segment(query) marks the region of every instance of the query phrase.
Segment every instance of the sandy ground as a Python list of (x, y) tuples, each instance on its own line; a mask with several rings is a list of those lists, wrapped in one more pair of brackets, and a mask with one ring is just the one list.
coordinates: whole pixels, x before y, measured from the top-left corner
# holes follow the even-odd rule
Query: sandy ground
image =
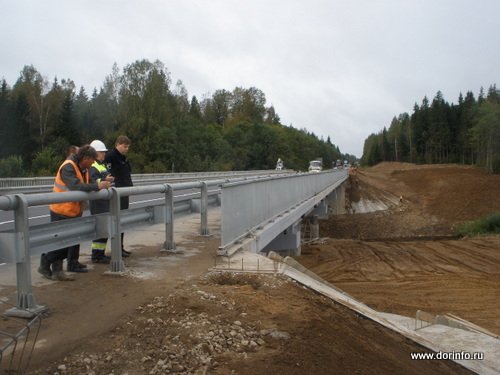
[[(330, 237), (322, 244), (303, 247), (303, 255), (298, 260), (319, 275), (377, 310), (414, 317), (417, 309), (436, 314), (451, 313), (500, 334), (500, 236), (455, 239), (453, 229), (458, 223), (500, 211), (500, 176), (490, 176), (476, 168), (457, 166), (416, 166), (405, 164), (387, 163), (362, 172), (354, 179), (348, 192), (353, 202), (365, 199), (380, 200), (390, 206), (389, 210), (362, 214), (346, 215), (321, 222), (320, 235)], [(391, 197), (403, 197), (402, 202)]]
[[(129, 273), (122, 277), (103, 276), (106, 266), (98, 265), (87, 274), (77, 276), (76, 282), (40, 283), (34, 290), (38, 302), (50, 307), (49, 313), (45, 314), (28, 372), (40, 374), (285, 374), (467, 374), (471, 372), (450, 361), (412, 361), (409, 353), (427, 351), (413, 342), (281, 276), (206, 272), (214, 263), (214, 256), (220, 241), (218, 237), (218, 218), (216, 214), (210, 218), (212, 237), (203, 237), (195, 235), (198, 222), (194, 219), (176, 227), (176, 241), (184, 252), (180, 254), (159, 253), (161, 240), (156, 232), (135, 233), (139, 239), (131, 248), (135, 255), (126, 262)], [(351, 183), (347, 192), (349, 214), (330, 218), (320, 224), (321, 240), (303, 246), (299, 261), (321, 276), (377, 310), (414, 317), (417, 309), (437, 314), (450, 312), (500, 334), (499, 292), (500, 272), (500, 237), (459, 239), (453, 237), (453, 229), (456, 224), (500, 209), (499, 176), (489, 176), (475, 168), (452, 166), (416, 166), (409, 164), (386, 163), (361, 172)], [(0, 291), (12, 304), (14, 288), (3, 284)], [(385, 208), (378, 212), (362, 213), (363, 207)]]

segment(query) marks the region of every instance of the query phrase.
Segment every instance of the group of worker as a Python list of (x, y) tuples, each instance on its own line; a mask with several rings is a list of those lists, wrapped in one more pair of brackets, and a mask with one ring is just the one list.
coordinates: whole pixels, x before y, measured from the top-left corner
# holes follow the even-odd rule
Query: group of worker
[[(103, 142), (99, 140), (95, 140), (88, 144), (80, 147), (70, 146), (66, 160), (61, 164), (56, 175), (53, 191), (59, 193), (70, 191), (83, 191), (90, 192), (108, 188), (112, 186), (121, 187), (132, 186), (131, 169), (127, 156), (131, 142), (127, 136), (121, 135), (116, 139), (115, 146), (112, 150), (108, 150)], [(72, 276), (65, 273), (63, 269), (63, 261), (67, 258), (67, 272), (88, 272), (87, 266), (79, 262), (80, 244), (71, 246), (42, 254), (38, 271), (44, 277), (54, 280), (64, 281), (75, 280)], [(83, 215), (83, 202), (64, 202), (50, 204), (50, 212), (51, 222), (79, 217)], [(91, 260), (94, 263), (110, 263), (111, 258), (105, 254), (107, 237), (93, 240)], [(104, 213), (109, 211), (109, 200), (90, 200), (90, 214)], [(129, 209), (129, 197), (120, 197), (120, 209)], [(122, 257), (128, 257), (132, 254), (123, 247), (124, 233), (121, 233)]]

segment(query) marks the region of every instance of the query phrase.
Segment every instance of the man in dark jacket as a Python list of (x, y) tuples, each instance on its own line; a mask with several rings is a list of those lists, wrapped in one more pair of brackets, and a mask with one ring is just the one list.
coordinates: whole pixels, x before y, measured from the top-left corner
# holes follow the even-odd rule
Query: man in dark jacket
[[(129, 138), (124, 135), (119, 135), (115, 143), (115, 148), (107, 153), (105, 159), (105, 163), (109, 171), (114, 178), (115, 187), (128, 187), (133, 186), (131, 175), (131, 166), (126, 156), (128, 153), (131, 142)], [(121, 209), (128, 209), (129, 205), (129, 197), (120, 197), (120, 205)], [(121, 233), (122, 251), (122, 256), (127, 257), (132, 254), (124, 249), (124, 232)]]

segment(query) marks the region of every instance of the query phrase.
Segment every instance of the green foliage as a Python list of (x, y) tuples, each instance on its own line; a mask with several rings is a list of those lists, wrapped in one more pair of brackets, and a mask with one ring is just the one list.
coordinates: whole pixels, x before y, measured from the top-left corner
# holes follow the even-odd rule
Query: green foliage
[(479, 161), (484, 165), (490, 173), (494, 172), (500, 162), (500, 103), (487, 100), (480, 106), (477, 117), (477, 121), (475, 125), (471, 130), (472, 140), (478, 147), (482, 152), (478, 154)]
[(133, 142), (128, 156), (134, 173), (151, 173), (187, 171), (274, 169), (277, 159), (281, 158), (289, 169), (307, 170), (309, 160), (322, 158), (327, 169), (335, 159), (345, 159), (329, 137), (326, 142), (306, 130), (282, 125), (275, 108), (266, 106), (266, 96), (260, 89), (237, 87), (231, 91), (222, 89), (206, 96), (200, 101), (194, 96), (190, 98), (181, 80), (172, 86), (169, 72), (161, 61), (138, 60), (125, 66), (121, 71), (115, 63), (110, 75), (106, 76), (103, 86), (88, 96), (83, 87), (76, 92), (72, 80), (54, 80), (51, 85), (33, 66), (25, 66), (12, 90), (3, 79), (0, 94), (0, 135), (6, 144), (0, 151), (0, 158), (13, 155), (21, 158), (28, 175), (53, 175), (64, 158), (66, 148), (71, 144), (81, 145), (100, 138), (111, 149), (117, 136), (125, 133)]
[(474, 236), (488, 234), (500, 234), (500, 213), (496, 213), (486, 217), (473, 221), (465, 223), (458, 227), (457, 234), (461, 236)]
[(23, 163), (20, 156), (10, 156), (0, 160), (0, 177), (22, 177), (25, 175), (23, 167)]
[(472, 93), (468, 92), (465, 97), (460, 94), (457, 105), (446, 102), (439, 90), (431, 103), (425, 96), (420, 105), (415, 104), (412, 116), (404, 113), (392, 120), (389, 130), (385, 128), (379, 133), (370, 135), (365, 141), (362, 160), (363, 165), (373, 165), (383, 161), (397, 161), (421, 163), (451, 163), (474, 164), (484, 167), (490, 172), (500, 172), (500, 91), (492, 84), (485, 99), (482, 88), (477, 102)]
[(38, 152), (35, 157), (32, 164), (32, 173), (36, 176), (50, 176), (55, 174), (60, 165), (64, 159), (63, 155), (55, 151), (50, 147), (48, 147), (43, 150)]
[(143, 173), (164, 173), (168, 172), (166, 167), (165, 166), (161, 161), (157, 160), (149, 163), (143, 168)]

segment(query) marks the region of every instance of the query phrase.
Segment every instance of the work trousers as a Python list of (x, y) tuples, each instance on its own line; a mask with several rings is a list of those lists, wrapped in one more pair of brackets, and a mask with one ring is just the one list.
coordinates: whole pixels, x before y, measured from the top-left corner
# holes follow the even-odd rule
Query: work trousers
[[(68, 264), (74, 263), (78, 262), (80, 247), (79, 243), (78, 245), (74, 245), (56, 250), (51, 251), (46, 254), (46, 258), (49, 263), (52, 263), (59, 260), (64, 260), (66, 257), (68, 260)], [(64, 216), (50, 211), (51, 222), (58, 221), (67, 219), (71, 219), (71, 217)]]

